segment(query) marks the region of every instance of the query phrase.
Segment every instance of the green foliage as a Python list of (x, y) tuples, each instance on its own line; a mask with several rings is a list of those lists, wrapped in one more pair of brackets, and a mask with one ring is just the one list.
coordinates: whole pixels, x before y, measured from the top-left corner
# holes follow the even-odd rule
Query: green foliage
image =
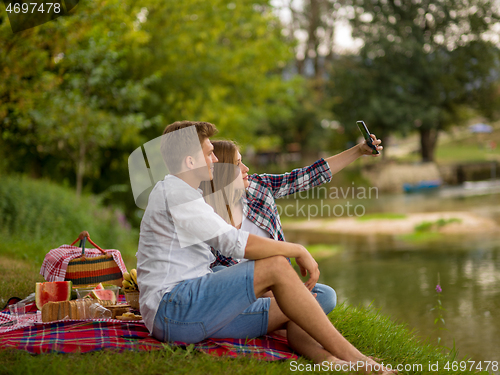
[(491, 117), (498, 116), (498, 81), (500, 65), (499, 52), (497, 46), (483, 37), (500, 18), (500, 13), (492, 1), (475, 0), (466, 4), (457, 0), (449, 0), (438, 4), (428, 0), (416, 2), (356, 1), (357, 11), (352, 13), (353, 36), (361, 38), (364, 43), (359, 56), (344, 57), (336, 64), (331, 91), (336, 100), (333, 109), (345, 123), (352, 123), (361, 114), (373, 132), (382, 137), (391, 132), (407, 133), (413, 130), (419, 130), (422, 140), (422, 157), (424, 161), (433, 160), (433, 150), (437, 135), (436, 130), (446, 129), (449, 125), (465, 121), (463, 106), (473, 107), (480, 113)]
[[(434, 325), (436, 325), (438, 331), (444, 330), (448, 330), (444, 327), (445, 325), (445, 321), (444, 319), (443, 312), (447, 310), (442, 306), (441, 297), (442, 290), (440, 280), (440, 275), (438, 272), (438, 281), (435, 289), (436, 293), (436, 305), (429, 311), (436, 311), (436, 315), (437, 315), (434, 321)], [(438, 337), (438, 346), (441, 342), (441, 337)]]
[(359, 221), (364, 221), (378, 219), (388, 219), (393, 220), (404, 219), (408, 216), (406, 214), (402, 214), (389, 212), (382, 212), (384, 213), (379, 213), (367, 214), (361, 217), (356, 218)]
[(25, 177), (3, 176), (0, 188), (0, 234), (2, 238), (0, 245), (0, 254), (11, 256), (18, 259), (26, 259), (34, 261), (40, 264), (48, 251), (63, 244), (69, 244), (75, 240), (80, 232), (84, 230), (88, 230), (92, 238), (101, 248), (118, 249), (130, 260), (135, 253), (138, 240), (137, 230), (131, 229), (121, 212), (114, 209), (102, 207), (97, 199), (91, 196), (83, 196), (77, 199), (72, 191), (49, 182), (29, 179)]
[[(274, 119), (287, 119), (293, 115), (288, 108), (294, 101), (294, 90), (300, 86), (300, 81), (283, 81), (281, 72), (292, 55), (289, 44), (281, 34), (281, 25), (266, 1), (243, 1), (235, 3), (225, 0), (208, 2), (197, 0), (178, 2), (151, 1), (145, 4), (129, 1), (106, 0), (99, 2), (81, 2), (70, 15), (12, 36), (5, 12), (0, 15), (0, 37), (2, 44), (0, 51), (0, 168), (8, 172), (27, 173), (31, 176), (49, 178), (77, 188), (77, 192), (110, 192), (110, 187), (128, 184), (127, 157), (139, 145), (160, 135), (165, 125), (176, 120), (191, 119), (210, 121), (218, 126), (221, 138), (231, 138), (246, 144), (255, 139), (255, 128)], [(130, 191), (109, 193), (106, 201), (114, 201), (127, 206), (127, 215), (132, 218), (134, 209)]]
[(460, 223), (462, 219), (455, 218), (445, 219), (441, 218), (433, 222), (425, 221), (415, 226), (415, 229), (414, 227), (415, 232), (429, 232), (433, 230), (438, 230), (448, 224), (456, 222), (456, 223)]
[(136, 74), (149, 69), (155, 76), (148, 86), (153, 93), (148, 99), (147, 114), (161, 113), (166, 124), (181, 119), (195, 119), (209, 121), (217, 125), (221, 137), (233, 139), (243, 143), (253, 139), (255, 127), (273, 117), (287, 118), (291, 116), (286, 106), (293, 96), (289, 91), (293, 84), (282, 81), (280, 72), (292, 56), (288, 44), (281, 35), (281, 25), (270, 9), (267, 1), (241, 1), (236, 3), (225, 0), (207, 2), (200, 0), (189, 0), (180, 2), (153, 1), (148, 3), (148, 20), (140, 27), (151, 36), (149, 43), (134, 56)]

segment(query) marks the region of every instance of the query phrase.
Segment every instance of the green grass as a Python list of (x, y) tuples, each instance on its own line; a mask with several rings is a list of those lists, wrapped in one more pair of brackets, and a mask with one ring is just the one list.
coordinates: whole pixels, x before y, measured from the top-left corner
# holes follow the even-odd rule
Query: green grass
[(414, 227), (415, 232), (430, 232), (434, 230), (438, 230), (443, 227), (451, 223), (459, 223), (463, 220), (456, 218), (451, 218), (449, 219), (439, 219), (433, 222), (425, 221), (419, 224)]
[[(438, 164), (443, 164), (461, 162), (475, 162), (486, 161), (500, 158), (500, 129), (496, 128), (491, 134), (467, 134), (466, 137), (458, 140), (448, 140), (444, 143), (438, 144), (435, 151), (435, 159)], [(419, 162), (421, 158), (419, 153), (413, 153), (400, 158), (399, 160), (406, 162)], [(487, 146), (490, 141), (495, 141), (497, 146), (494, 150)]]
[(443, 234), (436, 232), (414, 232), (412, 233), (404, 234), (395, 236), (397, 237), (397, 238), (408, 242), (415, 243), (424, 243), (428, 242), (441, 240), (444, 236)]
[[(16, 296), (23, 298), (34, 291), (36, 281), (42, 281), (39, 271), (43, 257), (52, 247), (71, 242), (80, 230), (91, 228), (94, 240), (106, 247), (121, 243), (124, 247), (123, 255), (130, 268), (135, 266), (135, 235), (118, 226), (109, 210), (99, 206), (90, 196), (75, 203), (72, 192), (48, 183), (12, 179), (5, 182), (0, 190), (0, 219), (4, 225), (0, 247), (0, 301), (3, 307), (8, 297)], [(65, 374), (77, 375), (100, 374), (210, 374), (214, 373), (247, 374), (273, 374), (290, 373), (290, 362), (284, 361), (271, 363), (248, 358), (216, 358), (187, 349), (165, 347), (164, 350), (152, 352), (127, 352), (101, 351), (92, 353), (63, 355), (55, 354), (31, 355), (22, 351), (0, 351), (0, 374)], [(365, 354), (379, 357), (385, 364), (424, 364), (439, 362), (441, 370), (445, 363), (458, 358), (456, 352), (419, 341), (405, 326), (396, 323), (373, 309), (340, 305), (328, 317), (344, 336)], [(315, 254), (334, 254), (340, 249), (335, 246), (316, 245), (308, 248)], [(437, 373), (448, 374), (465, 374), (460, 371), (455, 372), (443, 370)], [(306, 359), (299, 359), (300, 364), (311, 364)], [(409, 373), (436, 373), (427, 371)]]
[(500, 148), (497, 146), (496, 150), (491, 150), (485, 147), (479, 145), (463, 144), (456, 144), (450, 143), (438, 147), (436, 151), (436, 159), (438, 163), (464, 162), (465, 161), (469, 162), (478, 161), (486, 161), (491, 160), (492, 157), (500, 158)]
[[(292, 365), (291, 361), (267, 362), (245, 357), (235, 358), (217, 358), (195, 351), (190, 346), (186, 349), (167, 347), (163, 350), (148, 352), (130, 352), (120, 353), (112, 351), (105, 351), (83, 354), (46, 354), (34, 356), (21, 351), (0, 351), (0, 374), (23, 374), (27, 375), (60, 374), (84, 375), (91, 374), (130, 374), (134, 373), (147, 374), (214, 374), (218, 373), (243, 374), (276, 374), (289, 373)], [(400, 372), (404, 374), (436, 374), (427, 369), (428, 363), (438, 363), (441, 370), (448, 361), (460, 360), (456, 352), (419, 341), (405, 326), (395, 323), (388, 318), (369, 308), (356, 308), (346, 305), (340, 305), (328, 316), (332, 322), (344, 336), (365, 354), (375, 356), (385, 363), (395, 366), (399, 364), (411, 366), (423, 364), (423, 371)], [(466, 374), (471, 372), (442, 370), (436, 373), (445, 374)], [(312, 363), (302, 358), (297, 362), (304, 365)]]
[(455, 222), (460, 223), (462, 219), (454, 218), (448, 219), (439, 219), (435, 221), (424, 221), (416, 225), (415, 225), (413, 233), (398, 235), (397, 238), (408, 242), (417, 243), (423, 243), (435, 241), (443, 239), (446, 235), (443, 234), (438, 231), (441, 228), (451, 223)]
[(1, 175), (2, 182), (0, 186), (0, 246), (0, 253), (16, 259), (30, 260), (41, 264), (46, 253), (52, 249), (73, 242), (81, 231), (88, 230), (93, 241), (103, 248), (120, 250), (125, 261), (130, 268), (135, 268), (135, 256), (138, 240), (138, 231), (130, 227), (124, 219), (124, 215), (116, 208), (104, 207), (95, 196), (83, 196), (78, 199), (74, 191), (47, 181), (30, 179), (22, 176)]
[(405, 214), (396, 213), (388, 212), (381, 212), (383, 213), (379, 213), (367, 214), (363, 216), (357, 218), (358, 221), (365, 221), (379, 219), (386, 219), (393, 220), (404, 219), (408, 216)]
[[(321, 244), (316, 244), (312, 245), (306, 245), (307, 250), (311, 253), (316, 261), (319, 261), (328, 258), (337, 254), (343, 250), (343, 248), (341, 245)], [(291, 258), (291, 262), (293, 266), (296, 266), (295, 258)]]
[[(216, 358), (188, 349), (173, 348), (166, 346), (164, 350), (149, 352), (128, 352), (102, 351), (84, 354), (71, 354), (67, 355), (55, 354), (32, 355), (21, 351), (0, 351), (0, 374), (22, 374), (26, 375), (61, 374), (83, 375), (94, 374), (131, 374), (136, 372), (142, 374), (211, 374), (215, 373), (246, 374), (275, 374), (290, 373), (290, 361), (266, 362), (243, 357), (234, 359), (230, 358)], [(395, 322), (371, 308), (357, 307), (341, 304), (329, 316), (331, 321), (346, 338), (365, 354), (380, 358), (384, 363), (409, 365), (418, 364), (439, 363), (442, 369), (446, 362), (460, 359), (454, 351), (420, 341), (403, 325)], [(0, 286), (0, 296), (5, 297), (17, 296), (23, 298), (34, 290), (34, 283), (42, 279), (38, 274), (39, 268), (37, 264), (31, 261), (13, 259), (0, 254), (0, 271), (3, 276)], [(418, 374), (437, 373), (428, 371), (403, 372), (401, 373)], [(463, 374), (468, 372), (439, 371), (443, 374)], [(312, 363), (302, 358), (297, 362), (306, 365)], [(314, 251), (324, 251), (323, 246), (315, 246)], [(335, 247), (327, 247), (335, 253)]]

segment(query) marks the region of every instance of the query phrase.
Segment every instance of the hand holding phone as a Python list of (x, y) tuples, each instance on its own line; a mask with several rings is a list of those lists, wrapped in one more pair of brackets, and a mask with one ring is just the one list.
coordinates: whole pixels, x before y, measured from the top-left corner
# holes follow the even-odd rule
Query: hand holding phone
[(371, 148), (373, 149), (372, 154), (380, 154), (380, 153), (377, 149), (377, 147), (373, 144), (373, 140), (367, 127), (364, 122), (365, 121), (356, 121), (357, 125), (362, 134), (366, 141), (366, 144)]

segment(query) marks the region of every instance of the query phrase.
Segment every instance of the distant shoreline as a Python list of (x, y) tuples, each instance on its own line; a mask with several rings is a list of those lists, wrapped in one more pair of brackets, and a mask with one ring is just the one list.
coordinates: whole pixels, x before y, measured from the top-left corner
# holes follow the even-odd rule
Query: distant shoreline
[[(360, 235), (372, 235), (376, 234), (389, 235), (393, 235), (410, 234), (415, 233), (415, 228), (425, 223), (433, 224), (431, 231), (444, 234), (457, 234), (500, 233), (500, 226), (492, 219), (480, 216), (469, 212), (461, 211), (454, 212), (412, 213), (404, 215), (406, 217), (390, 218), (376, 218), (365, 220), (355, 217), (331, 219), (317, 219), (293, 222), (289, 221), (282, 224), (285, 231), (300, 231)], [(445, 222), (443, 226), (436, 225), (440, 220)]]

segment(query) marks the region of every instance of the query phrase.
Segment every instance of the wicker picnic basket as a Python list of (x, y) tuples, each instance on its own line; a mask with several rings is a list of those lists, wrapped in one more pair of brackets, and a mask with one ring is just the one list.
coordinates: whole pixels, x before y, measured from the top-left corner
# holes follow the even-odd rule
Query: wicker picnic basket
[[(101, 283), (117, 285), (121, 287), (123, 278), (122, 272), (118, 266), (112, 255), (108, 253), (97, 245), (91, 240), (87, 231), (83, 231), (79, 236), (71, 245), (72, 247), (79, 239), (82, 250), (82, 255), (78, 258), (71, 260), (68, 265), (65, 278), (66, 281), (72, 281), (73, 286), (83, 286)], [(85, 244), (87, 239), (95, 248), (101, 251), (103, 255), (92, 257), (85, 257)]]

